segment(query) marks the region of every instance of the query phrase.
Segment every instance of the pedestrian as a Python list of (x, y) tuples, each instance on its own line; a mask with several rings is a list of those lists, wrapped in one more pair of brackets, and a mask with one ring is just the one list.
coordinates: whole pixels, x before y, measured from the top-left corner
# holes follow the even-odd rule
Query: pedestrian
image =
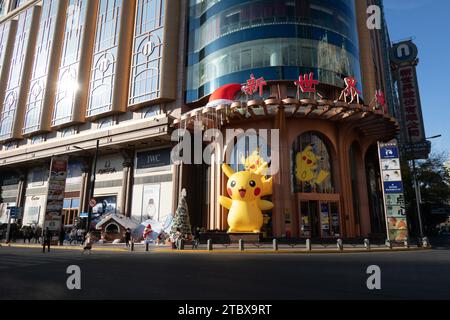
[(192, 249), (198, 249), (200, 242), (200, 229), (201, 228), (197, 227), (194, 232), (193, 237), (193, 242)]
[(52, 239), (52, 233), (49, 229), (48, 226), (44, 231), (42, 237), (43, 235), (43, 253), (45, 253), (45, 249), (46, 245), (48, 249), (48, 252), (50, 252), (50, 248)]
[(129, 246), (130, 248), (131, 233), (131, 229), (129, 228), (127, 228), (125, 235), (125, 239), (127, 249)]
[(173, 237), (172, 249), (178, 249), (179, 247), (179, 242), (181, 239), (182, 233), (180, 228), (177, 228), (175, 233)]
[(77, 243), (77, 230), (78, 229), (74, 228), (70, 231), (69, 236), (69, 242), (71, 246), (73, 242)]
[(64, 243), (66, 235), (65, 228), (63, 227), (60, 232), (59, 237), (60, 246), (64, 246)]
[(89, 232), (86, 237), (82, 254), (86, 254), (90, 255), (92, 250), (93, 242), (93, 235)]
[(84, 231), (82, 229), (78, 229), (77, 232), (77, 243), (83, 244), (81, 243), (83, 243), (84, 235)]

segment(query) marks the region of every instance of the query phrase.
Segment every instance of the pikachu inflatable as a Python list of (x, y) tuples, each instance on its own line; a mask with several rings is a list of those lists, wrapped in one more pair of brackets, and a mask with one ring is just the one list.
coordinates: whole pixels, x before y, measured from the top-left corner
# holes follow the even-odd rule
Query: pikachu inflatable
[(244, 165), (246, 171), (259, 175), (263, 186), (261, 197), (267, 196), (273, 194), (273, 181), (272, 177), (266, 179), (266, 175), (269, 165), (260, 154), (260, 149), (256, 149), (248, 158), (242, 158), (241, 160)]
[(317, 174), (318, 163), (319, 159), (314, 152), (313, 148), (310, 144), (304, 151), (297, 154), (296, 159), (296, 177), (299, 181), (303, 182), (307, 182), (317, 184), (322, 184), (329, 176), (329, 172), (322, 170)]
[(229, 179), (227, 186), (227, 192), (230, 197), (221, 196), (219, 201), (221, 205), (229, 210), (228, 221), (229, 229), (228, 233), (260, 233), (262, 227), (264, 222), (262, 211), (272, 210), (274, 206), (273, 203), (262, 199), (264, 192), (271, 192), (272, 186), (272, 179), (265, 180), (260, 174), (249, 171), (236, 172), (225, 163), (222, 168)]

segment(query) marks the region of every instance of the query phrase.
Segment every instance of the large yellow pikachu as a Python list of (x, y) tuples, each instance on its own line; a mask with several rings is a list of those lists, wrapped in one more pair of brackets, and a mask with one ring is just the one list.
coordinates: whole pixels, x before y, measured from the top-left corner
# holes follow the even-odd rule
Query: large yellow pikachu
[(223, 171), (229, 179), (227, 186), (228, 197), (221, 196), (220, 201), (221, 205), (229, 210), (228, 221), (229, 229), (228, 233), (260, 233), (264, 221), (262, 211), (272, 210), (274, 206), (272, 202), (261, 199), (265, 190), (271, 190), (272, 179), (266, 181), (270, 186), (264, 184), (264, 180), (260, 174), (248, 171), (236, 172), (225, 163), (222, 167)]

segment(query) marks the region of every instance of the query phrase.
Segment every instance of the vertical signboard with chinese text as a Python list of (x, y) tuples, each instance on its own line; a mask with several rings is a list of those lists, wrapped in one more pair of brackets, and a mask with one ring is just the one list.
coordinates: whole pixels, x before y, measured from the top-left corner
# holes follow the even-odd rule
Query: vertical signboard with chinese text
[(418, 50), (414, 43), (410, 41), (405, 41), (393, 45), (390, 56), (393, 63), (396, 76), (400, 101), (399, 119), (401, 122), (401, 136), (404, 149), (404, 154), (407, 160), (420, 159), (427, 159), (430, 152), (430, 145), (427, 143), (421, 105), (416, 68), (418, 61)]
[(393, 140), (387, 143), (379, 143), (379, 153), (384, 200), (387, 230), (387, 236), (390, 241), (396, 241), (401, 242), (408, 239), (408, 225), (405, 207), (404, 188), (402, 178), (400, 162), (400, 156), (398, 144), (396, 140)]
[(62, 214), (64, 203), (65, 186), (67, 177), (68, 165), (68, 157), (53, 157), (52, 159), (48, 185), (48, 190), (44, 228), (48, 228), (52, 231), (59, 231), (62, 226)]

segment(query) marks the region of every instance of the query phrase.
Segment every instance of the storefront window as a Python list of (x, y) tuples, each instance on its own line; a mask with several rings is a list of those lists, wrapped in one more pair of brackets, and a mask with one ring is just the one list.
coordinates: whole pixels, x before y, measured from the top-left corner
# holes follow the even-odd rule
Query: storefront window
[(324, 138), (321, 134), (309, 132), (300, 136), (294, 143), (292, 155), (293, 161), (293, 179), (294, 193), (325, 193), (330, 194), (335, 193), (333, 184), (331, 160), (329, 150)]

